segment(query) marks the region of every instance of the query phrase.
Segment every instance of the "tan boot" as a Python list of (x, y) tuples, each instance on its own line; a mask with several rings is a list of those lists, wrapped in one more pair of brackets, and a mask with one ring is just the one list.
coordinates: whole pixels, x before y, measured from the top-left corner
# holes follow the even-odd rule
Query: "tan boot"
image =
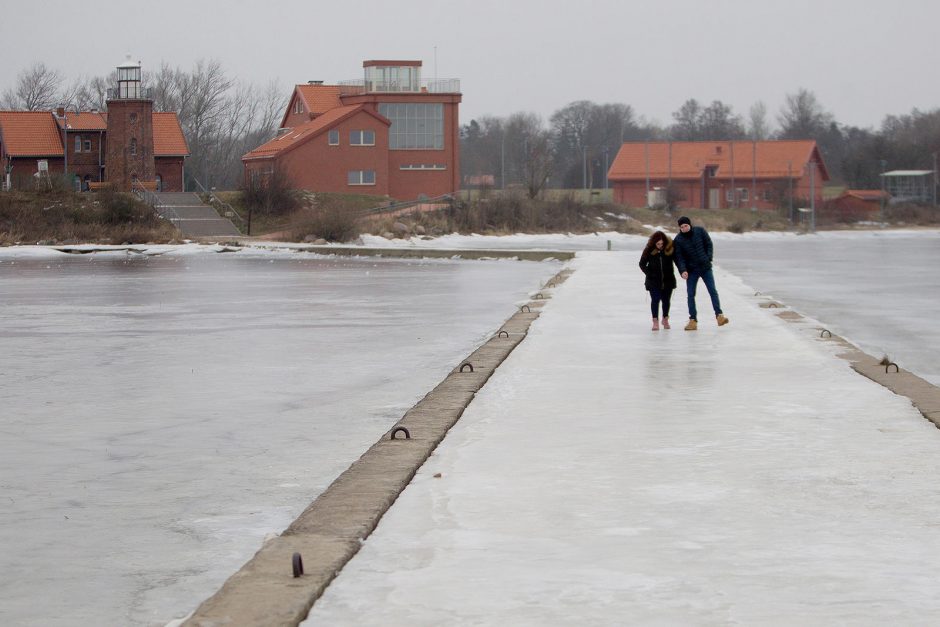
[(731, 321), (723, 314), (718, 314), (716, 317), (717, 322), (718, 326), (722, 326), (727, 324)]
[(671, 328), (668, 317), (664, 317), (662, 320), (662, 327), (667, 330)]
[(687, 331), (693, 331), (697, 330), (697, 321), (693, 319), (690, 319), (686, 326), (683, 328)]
[(652, 331), (657, 331), (660, 329), (659, 320), (658, 318), (653, 318), (652, 321)]

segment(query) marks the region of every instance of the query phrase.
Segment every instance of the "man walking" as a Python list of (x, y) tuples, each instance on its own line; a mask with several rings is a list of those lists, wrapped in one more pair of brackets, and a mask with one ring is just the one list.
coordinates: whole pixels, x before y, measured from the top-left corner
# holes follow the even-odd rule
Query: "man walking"
[(702, 279), (709, 293), (718, 326), (726, 325), (730, 321), (722, 312), (712, 270), (713, 248), (711, 239), (704, 227), (692, 226), (689, 217), (683, 216), (678, 219), (680, 233), (674, 238), (674, 258), (682, 278), (687, 281), (687, 289), (688, 307), (690, 320), (684, 329), (688, 331), (697, 330), (697, 313), (695, 297), (698, 280)]

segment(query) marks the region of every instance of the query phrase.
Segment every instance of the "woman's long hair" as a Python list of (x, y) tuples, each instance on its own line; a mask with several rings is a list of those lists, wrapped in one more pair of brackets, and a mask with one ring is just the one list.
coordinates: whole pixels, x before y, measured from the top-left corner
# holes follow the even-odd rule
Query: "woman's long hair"
[(668, 255), (671, 255), (673, 246), (671, 238), (662, 231), (655, 231), (649, 238), (642, 254), (643, 258), (652, 254), (656, 249), (656, 244), (659, 240), (664, 242), (663, 252)]

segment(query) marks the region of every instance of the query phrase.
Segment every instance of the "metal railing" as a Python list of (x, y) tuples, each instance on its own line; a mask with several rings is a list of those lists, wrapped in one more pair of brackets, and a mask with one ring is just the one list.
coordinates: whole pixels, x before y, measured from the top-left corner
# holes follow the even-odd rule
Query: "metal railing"
[(444, 194), (439, 196), (414, 200), (404, 201), (378, 206), (360, 211), (358, 215), (362, 217), (402, 211), (412, 207), (425, 204), (446, 204), (450, 205), (455, 199), (452, 194)]
[(208, 198), (211, 205), (218, 210), (221, 210), (224, 217), (230, 218), (235, 217), (242, 226), (246, 225), (246, 221), (234, 208), (231, 204), (223, 200), (215, 194), (215, 188), (206, 189), (197, 178), (193, 177), (191, 178)]
[(144, 202), (151, 206), (160, 217), (168, 221), (182, 234), (181, 224), (182, 219), (172, 206), (162, 203), (158, 195), (154, 192), (145, 188), (139, 181), (132, 182), (132, 192)]
[(415, 85), (407, 81), (367, 81), (363, 79), (342, 80), (337, 83), (340, 88), (340, 95), (355, 95), (365, 93), (433, 93), (437, 94), (448, 93), (460, 93), (460, 79), (423, 79)]

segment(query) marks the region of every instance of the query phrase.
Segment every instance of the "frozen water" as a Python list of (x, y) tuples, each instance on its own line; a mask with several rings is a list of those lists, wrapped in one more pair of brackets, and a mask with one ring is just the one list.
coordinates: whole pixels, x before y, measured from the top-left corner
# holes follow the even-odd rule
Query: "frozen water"
[(191, 247), (153, 257), (123, 251), (76, 256), (35, 249), (4, 249), (0, 263), (0, 625), (160, 625), (193, 609), (254, 553), (267, 533), (281, 531), (303, 508), (471, 350), (487, 338), (540, 283), (559, 270), (560, 264), (507, 261), (407, 261), (319, 258), (307, 254), (242, 252), (222, 255)]
[(902, 367), (912, 371), (936, 385), (940, 385), (940, 361), (936, 358), (940, 343), (940, 325), (936, 319), (940, 297), (940, 233), (934, 231), (826, 232), (808, 236), (759, 234), (739, 236), (716, 234), (716, 260), (724, 268), (736, 274), (756, 290), (780, 299), (792, 307), (822, 322), (834, 333), (845, 337), (875, 357), (887, 355)]
[(940, 621), (940, 543), (936, 478), (940, 470), (940, 432), (903, 398), (855, 373), (808, 325), (787, 323), (758, 305), (751, 288), (719, 268), (716, 281), (732, 324), (721, 328), (704, 315), (698, 332), (650, 331), (648, 303), (639, 295), (635, 254), (590, 252), (573, 261), (579, 271), (558, 288), (523, 342), (504, 362), (313, 609), (305, 625), (928, 625)]

